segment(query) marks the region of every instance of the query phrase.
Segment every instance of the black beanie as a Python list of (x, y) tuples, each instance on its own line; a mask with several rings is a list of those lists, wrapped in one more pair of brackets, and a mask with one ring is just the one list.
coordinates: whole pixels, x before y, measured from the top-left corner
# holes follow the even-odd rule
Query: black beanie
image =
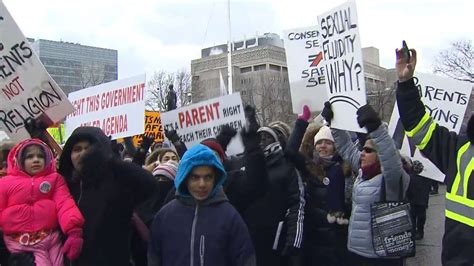
[(467, 134), (468, 138), (472, 145), (474, 144), (474, 115), (471, 115), (471, 116), (468, 123), (467, 128)]

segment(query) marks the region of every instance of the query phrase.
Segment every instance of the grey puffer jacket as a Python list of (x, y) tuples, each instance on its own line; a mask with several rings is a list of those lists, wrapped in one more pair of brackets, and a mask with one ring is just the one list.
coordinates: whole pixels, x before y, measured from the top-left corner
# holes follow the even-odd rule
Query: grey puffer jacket
[(409, 175), (403, 170), (400, 155), (387, 131), (385, 126), (381, 125), (378, 129), (369, 134), (373, 140), (377, 149), (382, 171), (382, 173), (370, 179), (364, 179), (360, 167), (360, 152), (352, 142), (349, 134), (345, 131), (336, 129), (332, 129), (332, 134), (335, 140), (337, 148), (340, 154), (346, 161), (350, 162), (352, 170), (360, 172), (354, 184), (352, 197), (353, 205), (349, 226), (348, 247), (349, 251), (368, 258), (377, 258), (373, 247), (371, 225), (371, 204), (380, 201), (381, 195), (381, 185), (383, 180), (385, 181), (386, 193), (386, 199), (389, 201), (399, 201), (399, 182), (401, 177), (403, 181), (403, 196), (404, 198), (409, 184)]

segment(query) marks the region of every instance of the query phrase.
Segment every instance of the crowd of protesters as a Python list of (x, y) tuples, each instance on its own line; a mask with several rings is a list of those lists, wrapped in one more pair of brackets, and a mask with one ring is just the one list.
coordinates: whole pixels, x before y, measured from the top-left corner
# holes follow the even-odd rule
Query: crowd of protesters
[[(123, 144), (112, 141), (97, 127), (78, 127), (69, 137), (60, 154), (54, 154), (41, 134), (42, 128), (34, 123), (28, 129), (34, 138), (15, 144), (5, 141), (0, 144), (0, 226), (3, 236), (0, 248), (0, 265), (217, 265), (301, 266), (324, 265), (404, 265), (405, 258), (382, 258), (376, 253), (372, 239), (371, 206), (383, 197), (388, 201), (410, 201), (414, 239), (423, 239), (431, 181), (419, 175), (423, 169), (423, 164), (400, 154), (381, 119), (370, 105), (362, 106), (357, 112), (357, 123), (368, 133), (358, 134), (330, 127), (336, 111), (328, 101), (315, 119), (306, 105), (292, 127), (279, 121), (259, 126), (254, 107), (245, 107), (246, 126), (238, 132), (230, 126), (223, 126), (217, 136), (187, 148), (176, 131), (165, 131), (170, 147), (157, 144), (145, 137), (136, 149), (128, 137)], [(413, 82), (413, 75), (416, 63), (416, 51), (410, 50), (411, 58), (397, 49), (397, 66), (398, 79), (397, 98), (402, 122), (409, 136), (413, 138), (422, 152), (447, 175), (448, 194), (453, 196), (448, 207), (442, 260), (445, 265), (472, 265), (474, 261), (472, 230), (474, 217), (459, 217), (456, 206), (472, 199), (472, 187), (468, 180), (472, 172), (474, 122), (472, 116), (468, 125), (468, 136), (454, 134), (435, 124), (425, 111)], [(227, 146), (238, 133), (242, 139), (243, 153), (227, 157)]]

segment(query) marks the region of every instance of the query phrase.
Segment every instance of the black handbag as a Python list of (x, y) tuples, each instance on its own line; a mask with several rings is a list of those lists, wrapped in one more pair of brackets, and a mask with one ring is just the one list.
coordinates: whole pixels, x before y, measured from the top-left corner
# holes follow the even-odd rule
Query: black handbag
[(386, 201), (386, 195), (385, 180), (382, 178), (381, 197), (380, 202), (373, 203), (371, 206), (371, 217), (372, 239), (375, 252), (379, 257), (388, 258), (396, 258), (411, 257), (415, 256), (416, 251), (412, 221), (410, 213), (410, 204), (403, 199), (403, 188), (402, 177), (400, 177), (399, 201)]

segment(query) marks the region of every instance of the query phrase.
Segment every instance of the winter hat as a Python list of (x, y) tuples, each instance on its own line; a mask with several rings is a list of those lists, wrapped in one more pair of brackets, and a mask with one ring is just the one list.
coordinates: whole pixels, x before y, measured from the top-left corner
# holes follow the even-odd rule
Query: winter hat
[(153, 171), (153, 176), (157, 176), (161, 175), (166, 177), (172, 181), (174, 181), (176, 176), (178, 165), (176, 162), (172, 161), (167, 161), (166, 163), (158, 165)]
[(323, 126), (323, 128), (322, 126), (316, 135), (315, 135), (314, 140), (314, 144), (315, 146), (317, 142), (321, 140), (329, 140), (334, 143), (335, 142), (330, 129), (328, 126)]
[(287, 142), (289, 137), (291, 133), (291, 130), (289, 126), (285, 123), (281, 121), (276, 121), (269, 124), (269, 127), (274, 130), (278, 137), (278, 141), (283, 142), (282, 144)]
[(225, 154), (224, 150), (220, 144), (218, 143), (216, 139), (211, 138), (203, 141), (200, 143), (206, 146), (218, 154), (221, 161), (222, 163), (225, 159)]
[(265, 132), (269, 134), (273, 137), (275, 142), (278, 141), (278, 137), (276, 133), (273, 129), (272, 129), (268, 127), (265, 126), (261, 127), (256, 131), (260, 133), (261, 132)]
[(468, 138), (471, 143), (471, 145), (474, 145), (474, 114), (472, 114), (469, 120), (467, 127), (467, 134)]

